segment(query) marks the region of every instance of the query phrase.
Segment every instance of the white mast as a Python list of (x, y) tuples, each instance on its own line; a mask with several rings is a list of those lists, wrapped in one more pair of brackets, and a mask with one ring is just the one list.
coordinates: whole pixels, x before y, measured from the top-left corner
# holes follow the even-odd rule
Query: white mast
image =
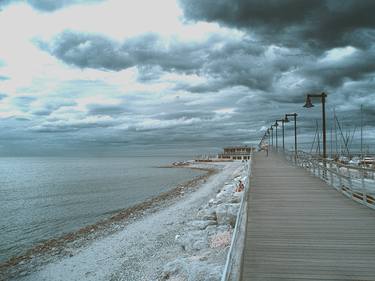
[(361, 140), (360, 147), (361, 159), (363, 159), (363, 106), (361, 103), (360, 110), (361, 126)]

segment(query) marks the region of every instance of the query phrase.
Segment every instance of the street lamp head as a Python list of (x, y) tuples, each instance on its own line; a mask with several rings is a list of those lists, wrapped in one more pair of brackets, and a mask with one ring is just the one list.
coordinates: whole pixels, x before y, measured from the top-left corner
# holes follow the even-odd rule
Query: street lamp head
[(273, 126), (275, 127), (278, 127), (278, 124), (277, 120)]
[(311, 108), (315, 106), (312, 104), (312, 103), (310, 95), (307, 95), (305, 105), (303, 107), (307, 108)]
[(284, 122), (287, 123), (291, 121), (289, 120), (287, 115), (285, 115)]

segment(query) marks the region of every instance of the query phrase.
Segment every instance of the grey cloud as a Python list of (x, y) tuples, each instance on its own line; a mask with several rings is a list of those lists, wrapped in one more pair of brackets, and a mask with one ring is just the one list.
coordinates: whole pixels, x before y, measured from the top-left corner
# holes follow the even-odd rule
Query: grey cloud
[[(154, 132), (160, 130), (164, 133), (169, 130), (173, 128), (176, 132), (181, 130), (186, 137), (189, 133), (186, 128), (191, 128), (194, 132), (200, 131), (200, 134), (202, 134), (201, 127), (208, 127), (208, 125), (216, 122), (223, 119), (214, 114), (209, 117), (207, 115), (204, 117), (186, 117), (184, 116), (179, 118), (159, 119), (156, 118), (148, 119), (153, 122), (139, 122), (138, 124), (130, 125), (127, 130), (135, 132)], [(173, 136), (168, 136), (169, 140), (173, 138)]]
[[(305, 63), (313, 60), (313, 56), (302, 53), (297, 49), (278, 48), (270, 46), (254, 47), (254, 43), (248, 40), (242, 42), (238, 42), (238, 46), (227, 53), (227, 48), (209, 53), (209, 62), (204, 65), (201, 71), (208, 77), (208, 81), (198, 85), (181, 84), (177, 85), (177, 89), (185, 89), (192, 92), (204, 92), (217, 91), (224, 88), (236, 86), (244, 86), (253, 89), (265, 91), (273, 91), (274, 84), (282, 74), (291, 70), (300, 68)], [(230, 46), (234, 42), (229, 42)]]
[[(202, 92), (217, 91), (226, 87), (239, 86), (245, 86), (252, 89), (271, 90), (275, 79), (283, 72), (296, 67), (311, 59), (311, 55), (305, 54), (298, 49), (276, 48), (261, 46), (246, 36), (240, 39), (232, 39), (217, 35), (213, 35), (201, 42), (184, 43), (171, 40), (171, 42), (166, 41), (154, 34), (147, 34), (129, 39), (122, 43), (116, 42), (99, 35), (66, 32), (59, 35), (52, 43), (38, 42), (39, 46), (65, 62), (83, 68), (94, 68), (117, 71), (136, 66), (138, 70), (138, 80), (143, 83), (159, 79), (165, 70), (171, 72), (176, 71), (186, 73), (195, 73), (207, 78), (207, 82), (198, 85), (182, 84), (176, 85), (176, 89), (183, 89), (193, 92)], [(268, 57), (270, 52), (272, 52), (272, 58)]]
[[(196, 0), (179, 0), (187, 18), (194, 20), (202, 20), (212, 22), (218, 22), (224, 25), (252, 31), (267, 41), (285, 45), (300, 46), (304, 45), (312, 47), (333, 46), (340, 46), (352, 43), (360, 46), (367, 45), (366, 37), (370, 35), (367, 30), (375, 28), (375, 19), (372, 14), (375, 9), (375, 2), (370, 0), (356, 1), (319, 0), (313, 1), (287, 0), (288, 1), (256, 0), (247, 1), (237, 0), (225, 0), (221, 1), (209, 0), (204, 1)], [(353, 35), (357, 39), (353, 41)]]
[(202, 120), (212, 120), (216, 115), (215, 113), (207, 110), (203, 111), (204, 110), (183, 110), (183, 111), (168, 113), (164, 113), (156, 115), (155, 117), (161, 120), (165, 120), (182, 119), (187, 119), (198, 118)]
[(20, 96), (12, 99), (13, 103), (18, 107), (25, 111), (28, 111), (30, 107), (30, 104), (36, 100), (37, 100), (37, 98), (33, 96)]
[(207, 41), (196, 43), (183, 43), (172, 40), (168, 43), (155, 34), (150, 33), (129, 39), (122, 43), (116, 42), (99, 35), (68, 32), (63, 32), (50, 44), (40, 41), (36, 41), (39, 47), (49, 52), (61, 60), (69, 64), (82, 68), (94, 68), (117, 71), (135, 66), (139, 66), (141, 71), (147, 74), (149, 67), (159, 67), (164, 70), (169, 71), (174, 71), (191, 72), (198, 71), (203, 64), (207, 61), (206, 54), (215, 42), (222, 40), (222, 38), (210, 37)]
[[(181, 143), (190, 140), (206, 142), (215, 141), (219, 138), (222, 143), (239, 143), (258, 138), (257, 134), (246, 133), (246, 129), (267, 126), (276, 119), (280, 118), (287, 112), (301, 112), (300, 122), (307, 125), (300, 131), (302, 135), (314, 130), (314, 120), (320, 118), (320, 110), (307, 111), (302, 110), (305, 93), (328, 91), (330, 103), (335, 103), (338, 107), (346, 103), (348, 94), (342, 89), (350, 82), (364, 81), (350, 91), (352, 95), (370, 89), (365, 82), (373, 71), (371, 64), (372, 48), (358, 49), (357, 53), (342, 60), (320, 63), (325, 53), (309, 52), (305, 49), (261, 45), (245, 36), (242, 41), (222, 38), (212, 38), (200, 44), (174, 45), (168, 49), (169, 54), (155, 50), (161, 39), (151, 33), (123, 43), (112, 42), (104, 37), (100, 37), (104, 46), (115, 46), (120, 53), (128, 49), (128, 60), (119, 65), (111, 66), (111, 60), (121, 61), (121, 57), (110, 48), (104, 61), (91, 60), (91, 55), (104, 50), (89, 51), (89, 59), (83, 52), (84, 64), (79, 58), (81, 45), (90, 48), (96, 45), (85, 39), (75, 47), (67, 47), (63, 53), (74, 58), (70, 63), (82, 67), (92, 67), (113, 70), (136, 66), (140, 72), (139, 81), (150, 82), (160, 79), (164, 71), (194, 72), (208, 80), (199, 85), (182, 82), (176, 85), (175, 89), (188, 91), (195, 97), (190, 100), (181, 99), (170, 103), (145, 103), (146, 97), (129, 102), (129, 107), (135, 111), (137, 118), (151, 118), (155, 123), (147, 124), (135, 122), (126, 129), (126, 143)], [(88, 107), (90, 115), (106, 115), (115, 117), (128, 113), (123, 104), (116, 106), (108, 106), (92, 105)], [(236, 111), (226, 119), (219, 119), (212, 111), (223, 107), (233, 107)], [(44, 128), (44, 131), (81, 130), (74, 127), (60, 127)], [(48, 47), (56, 56), (61, 45), (58, 39)], [(180, 67), (172, 60), (168, 61), (169, 57), (173, 58), (176, 54), (180, 54), (180, 66), (187, 60), (185, 67)], [(191, 63), (190, 58), (194, 53), (197, 63)], [(189, 54), (190, 46), (197, 49)], [(221, 48), (213, 48), (219, 41)], [(373, 92), (369, 91), (364, 96), (371, 96)], [(180, 53), (180, 49), (185, 49), (187, 53)], [(236, 132), (234, 137), (233, 128), (240, 130)], [(116, 140), (117, 132), (112, 139)], [(196, 94), (205, 93), (200, 97)], [(174, 55), (176, 45), (178, 50)], [(368, 119), (372, 118), (368, 112)], [(79, 34), (74, 35), (80, 39)], [(339, 111), (345, 112), (344, 108)]]
[(0, 92), (0, 100), (1, 100), (7, 97), (7, 95), (3, 93)]
[(134, 61), (130, 54), (121, 50), (121, 45), (108, 39), (98, 35), (86, 34), (81, 34), (69, 32), (64, 32), (58, 36), (51, 46), (43, 42), (37, 42), (41, 48), (47, 50), (58, 58), (67, 63), (83, 68), (95, 68), (111, 70), (119, 70), (134, 66)]
[(53, 122), (49, 122), (47, 121), (39, 125), (32, 127), (31, 131), (35, 132), (44, 133), (54, 133), (71, 132), (75, 132), (84, 129), (107, 128), (120, 124), (118, 120), (111, 119), (97, 120), (91, 120), (83, 119), (81, 120), (71, 120), (63, 121), (65, 120), (60, 120)]
[(5, 81), (11, 79), (9, 77), (0, 75), (0, 81)]
[[(262, 134), (259, 129), (263, 126), (267, 127), (286, 113), (298, 112), (299, 134), (307, 138), (314, 133), (315, 120), (321, 120), (320, 104), (310, 110), (302, 108), (305, 94), (326, 91), (328, 95), (327, 104), (327, 116), (332, 119), (332, 111), (335, 106), (339, 118), (353, 126), (359, 126), (359, 106), (364, 103), (365, 123), (370, 129), (375, 119), (374, 107), (375, 83), (373, 78), (375, 69), (372, 63), (375, 59), (373, 20), (368, 15), (373, 5), (368, 1), (359, 2), (349, 1), (206, 1), (180, 0), (189, 19), (217, 22), (227, 26), (242, 29), (245, 35), (239, 39), (210, 34), (204, 41), (187, 43), (159, 37), (154, 34), (144, 34), (119, 43), (101, 35), (66, 32), (61, 34), (50, 43), (38, 42), (39, 46), (66, 63), (81, 68), (94, 68), (109, 71), (118, 71), (135, 66), (138, 71), (138, 83), (175, 82), (162, 80), (165, 72), (194, 73), (200, 77), (203, 83), (178, 82), (173, 89), (168, 89), (173, 96), (181, 94), (179, 99), (163, 99), (168, 93), (160, 94), (161, 100), (154, 98), (153, 93), (129, 93), (119, 105), (92, 104), (87, 106), (87, 113), (76, 112), (67, 115), (75, 120), (67, 121), (41, 115), (53, 112), (54, 106), (45, 105), (33, 112), (39, 120), (31, 128), (33, 134), (49, 132), (42, 137), (74, 137), (83, 144), (121, 147), (129, 145), (189, 147), (195, 145), (219, 146), (243, 143), (249, 141), (256, 143)], [(82, 89), (86, 89), (85, 94), (95, 91), (109, 95), (118, 90), (94, 81), (74, 81), (65, 86), (59, 93), (80, 98)], [(324, 61), (325, 52), (337, 46), (354, 46), (358, 50), (353, 54), (336, 60)], [(292, 135), (292, 126), (288, 123), (286, 130), (288, 137)], [(32, 101), (20, 99), (19, 103), (26, 104)]]
[(159, 79), (164, 73), (163, 69), (159, 66), (158, 65), (154, 66), (144, 65), (139, 65), (138, 68), (138, 76), (137, 78), (138, 82), (143, 83), (145, 83), (155, 81)]
[(89, 114), (92, 115), (103, 115), (114, 116), (122, 114), (126, 112), (126, 110), (125, 106), (121, 105), (106, 105), (94, 104), (90, 104), (92, 105), (88, 105)]
[(336, 87), (340, 85), (347, 80), (360, 80), (375, 71), (375, 64), (373, 63), (375, 60), (375, 46), (366, 50), (358, 50), (353, 54), (340, 60), (336, 61), (321, 62), (317, 62), (313, 64), (307, 64), (302, 71), (304, 72), (304, 76), (309, 77), (316, 79), (323, 85)]
[(15, 117), (14, 119), (18, 121), (26, 122), (25, 121), (27, 122), (32, 120), (31, 119), (24, 117)]
[(32, 112), (35, 115), (42, 115), (40, 116), (50, 115), (53, 111), (54, 110), (46, 109), (38, 109), (40, 110), (36, 110)]
[(61, 100), (57, 99), (59, 100), (50, 101), (46, 102), (41, 106), (39, 108), (35, 109), (32, 110), (32, 114), (36, 115), (45, 116), (49, 115), (55, 111), (63, 107), (72, 106), (76, 105), (77, 103), (73, 101)]
[[(98, 2), (102, 2), (104, 0), (26, 0), (27, 3), (35, 9), (38, 10), (45, 12), (52, 12), (59, 9), (69, 6), (77, 4), (86, 4)], [(0, 3), (0, 7), (8, 5), (14, 2), (24, 2), (21, 0), (1, 0)]]

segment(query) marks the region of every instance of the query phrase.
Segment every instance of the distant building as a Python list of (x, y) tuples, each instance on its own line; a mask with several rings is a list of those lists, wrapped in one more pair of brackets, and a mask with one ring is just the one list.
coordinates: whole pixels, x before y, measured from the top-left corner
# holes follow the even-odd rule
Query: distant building
[(218, 158), (220, 159), (233, 160), (246, 160), (250, 159), (250, 155), (252, 151), (255, 151), (255, 148), (246, 146), (237, 146), (233, 147), (225, 147), (223, 153), (218, 154)]

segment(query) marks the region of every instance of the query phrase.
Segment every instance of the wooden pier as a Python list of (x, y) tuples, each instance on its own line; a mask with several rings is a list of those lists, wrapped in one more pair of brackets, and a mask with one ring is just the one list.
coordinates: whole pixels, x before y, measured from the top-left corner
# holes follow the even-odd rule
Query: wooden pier
[(242, 280), (294, 280), (310, 281), (319, 280), (332, 280), (375, 281), (375, 211), (351, 200), (305, 170), (294, 166), (282, 157), (273, 152), (268, 156), (261, 152), (254, 155), (250, 188), (247, 228), (242, 270)]

